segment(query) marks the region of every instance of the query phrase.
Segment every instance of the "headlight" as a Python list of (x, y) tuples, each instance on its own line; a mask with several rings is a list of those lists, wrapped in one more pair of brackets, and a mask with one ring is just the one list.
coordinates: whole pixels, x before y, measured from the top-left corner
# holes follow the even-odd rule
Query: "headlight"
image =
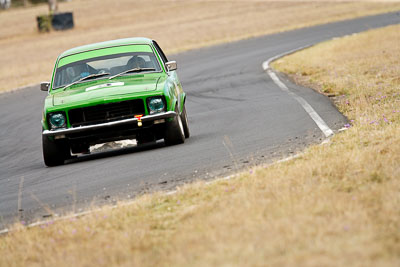
[(152, 97), (147, 100), (148, 104), (149, 112), (151, 114), (153, 114), (165, 111), (165, 105), (164, 101), (162, 97)]
[(51, 127), (53, 129), (65, 127), (66, 123), (66, 119), (64, 114), (62, 113), (53, 113), (48, 116)]

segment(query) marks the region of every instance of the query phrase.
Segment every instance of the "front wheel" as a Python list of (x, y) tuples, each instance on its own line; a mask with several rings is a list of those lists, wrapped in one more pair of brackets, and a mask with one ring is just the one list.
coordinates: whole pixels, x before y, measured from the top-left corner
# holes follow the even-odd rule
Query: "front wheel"
[(181, 113), (181, 118), (183, 126), (185, 137), (185, 138), (189, 138), (190, 136), (190, 134), (188, 122), (186, 110), (185, 106), (183, 106), (182, 115)]
[(50, 167), (64, 164), (64, 160), (68, 158), (68, 154), (70, 157), (69, 147), (65, 141), (63, 143), (62, 141), (56, 142), (55, 140), (51, 140), (47, 137), (42, 135), (42, 144), (43, 156), (45, 165)]
[(180, 144), (184, 143), (185, 139), (185, 135), (184, 128), (181, 116), (179, 115), (179, 111), (176, 109), (177, 116), (174, 117), (174, 119), (166, 124), (166, 130), (165, 134), (164, 139), (166, 145), (173, 145)]

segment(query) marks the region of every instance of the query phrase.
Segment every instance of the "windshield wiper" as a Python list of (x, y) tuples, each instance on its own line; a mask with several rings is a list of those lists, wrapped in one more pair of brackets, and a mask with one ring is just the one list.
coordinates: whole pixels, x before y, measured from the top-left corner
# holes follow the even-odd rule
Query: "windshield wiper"
[(65, 90), (65, 89), (75, 84), (82, 82), (82, 81), (97, 77), (106, 76), (106, 75), (110, 75), (110, 73), (99, 73), (95, 74), (92, 74), (82, 78), (76, 81), (69, 84), (62, 88), (62, 90), (66, 91)]
[(113, 76), (109, 77), (109, 81), (110, 80), (116, 77), (129, 73), (145, 71), (155, 71), (155, 68), (142, 68), (138, 67), (136, 68), (130, 69), (117, 74)]

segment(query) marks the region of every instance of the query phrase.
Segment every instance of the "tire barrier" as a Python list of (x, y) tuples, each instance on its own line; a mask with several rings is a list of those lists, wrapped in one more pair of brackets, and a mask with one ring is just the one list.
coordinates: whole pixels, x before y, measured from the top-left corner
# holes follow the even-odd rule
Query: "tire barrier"
[(74, 27), (73, 14), (72, 12), (65, 12), (63, 13), (58, 13), (51, 15), (45, 15), (37, 16), (37, 23), (39, 32), (48, 32), (52, 29), (57, 30), (66, 30), (71, 29)]
[(51, 24), (53, 29), (56, 30), (65, 30), (70, 29), (74, 27), (73, 14), (72, 12), (66, 12), (62, 13), (57, 13), (52, 16), (52, 19)]

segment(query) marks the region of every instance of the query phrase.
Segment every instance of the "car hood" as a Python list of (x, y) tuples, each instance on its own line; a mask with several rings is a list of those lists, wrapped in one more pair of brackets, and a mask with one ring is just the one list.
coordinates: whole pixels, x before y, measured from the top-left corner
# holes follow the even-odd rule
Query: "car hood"
[(74, 85), (74, 86), (64, 91), (60, 90), (59, 92), (55, 91), (53, 95), (53, 106), (64, 105), (81, 102), (88, 102), (99, 99), (108, 99), (123, 95), (152, 91), (156, 90), (161, 77), (160, 75), (155, 77), (146, 77), (131, 79), (122, 79), (117, 81), (111, 80), (103, 80), (95, 83), (91, 82)]

